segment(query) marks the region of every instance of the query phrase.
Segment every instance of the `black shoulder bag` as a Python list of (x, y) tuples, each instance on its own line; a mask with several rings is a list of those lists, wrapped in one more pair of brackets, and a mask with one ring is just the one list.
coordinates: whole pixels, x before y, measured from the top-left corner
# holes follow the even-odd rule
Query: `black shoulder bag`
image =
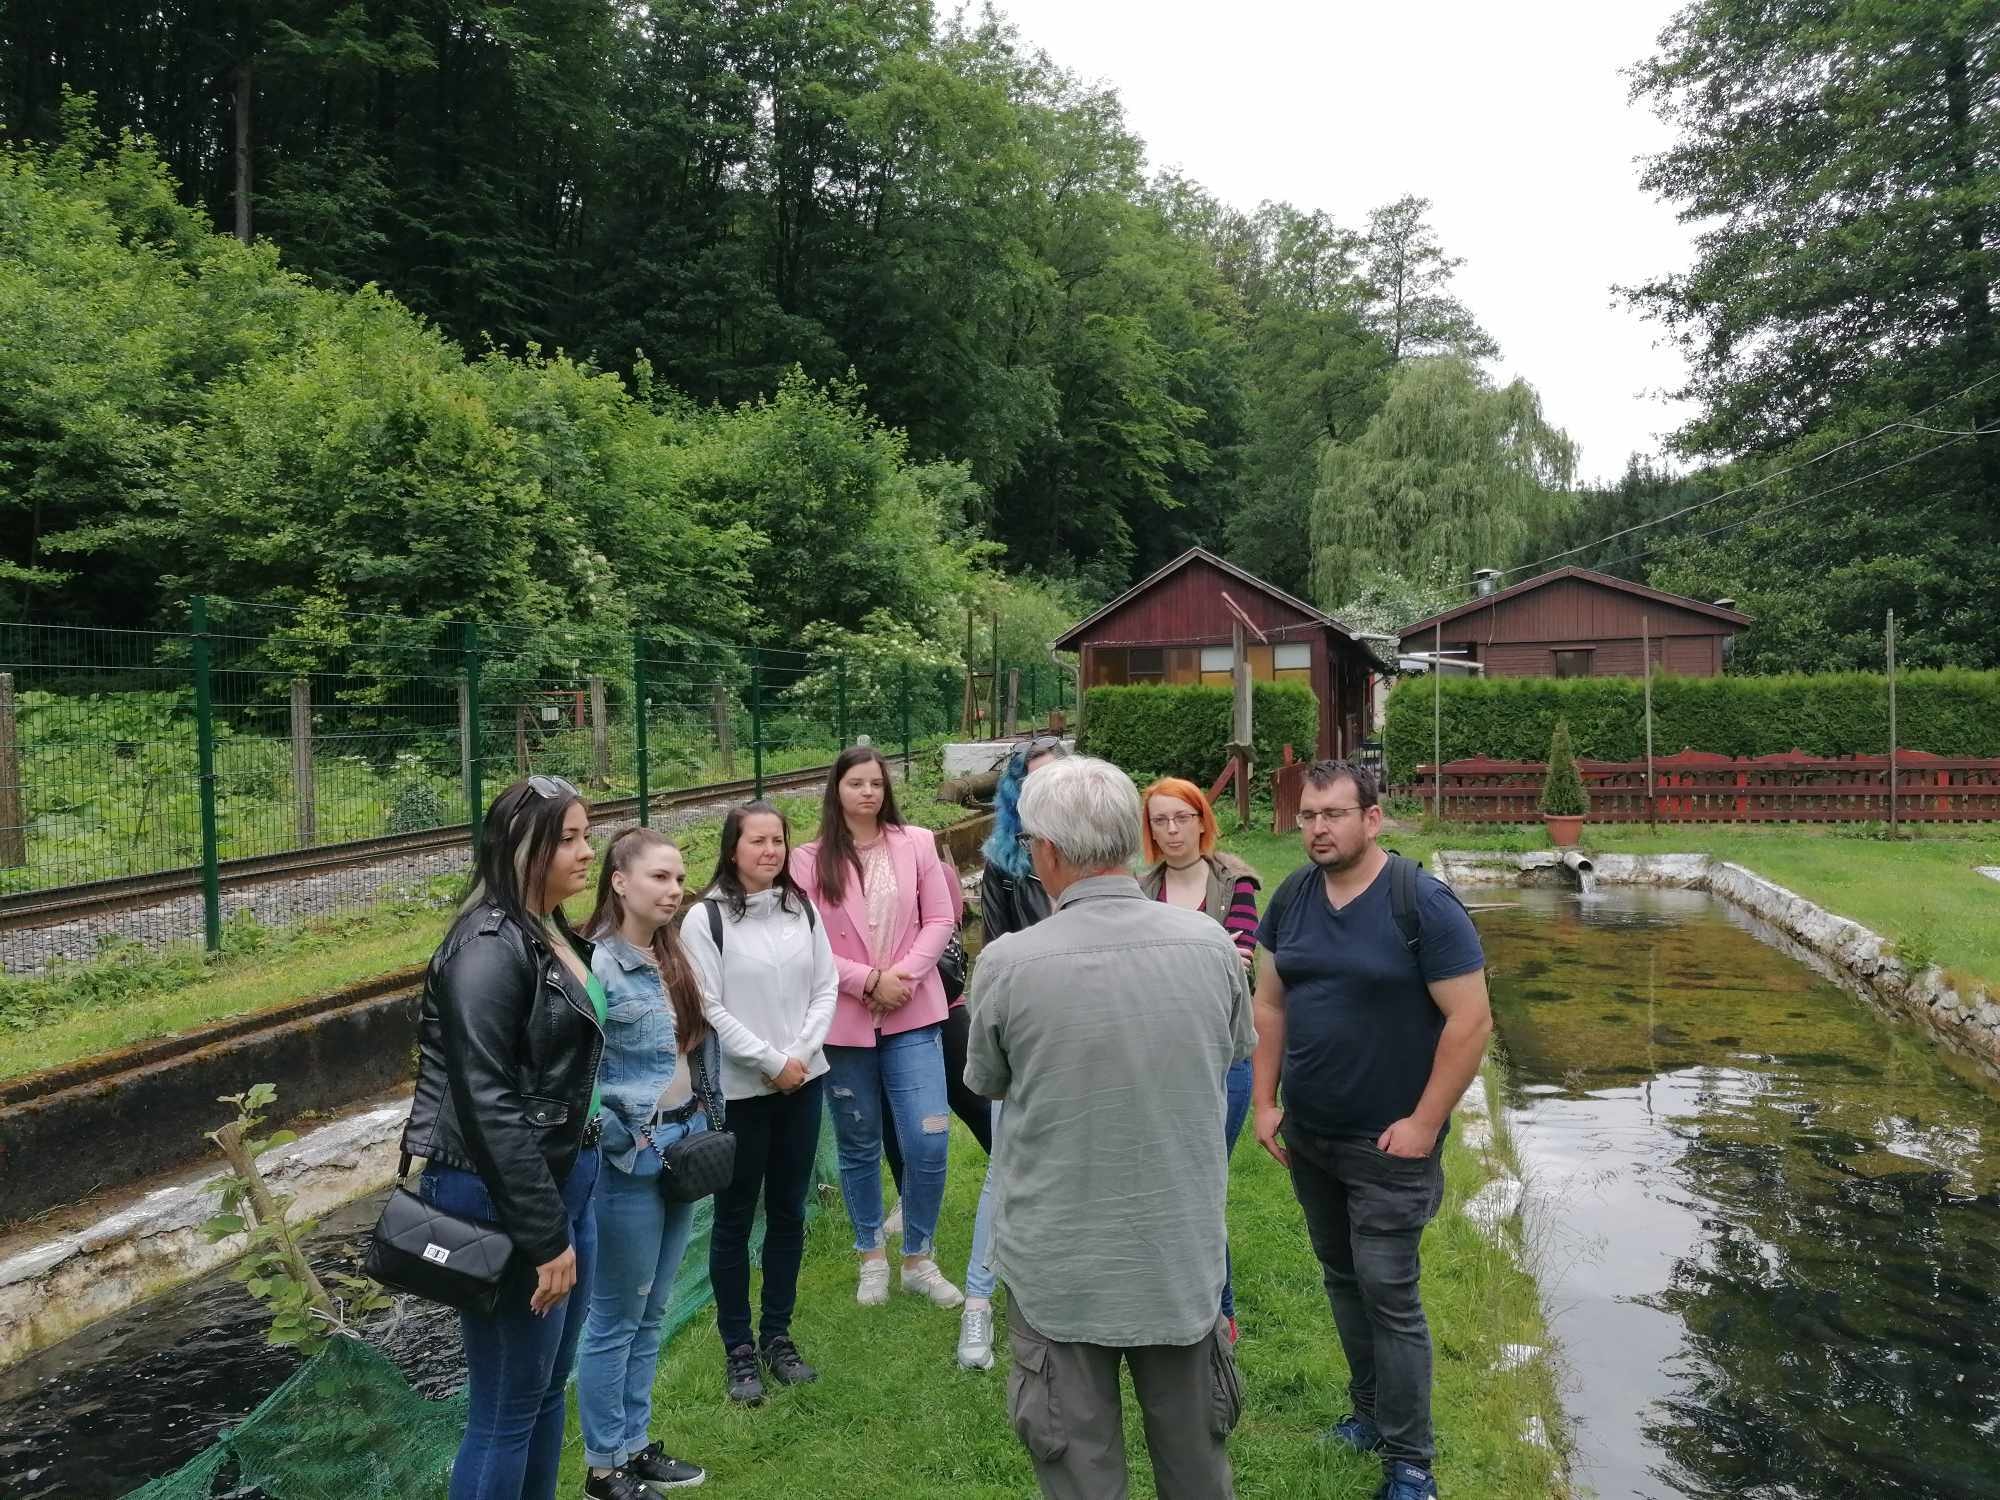
[(413, 1160), (406, 1151), (401, 1157), (398, 1180), (377, 1221), (364, 1262), (364, 1272), (387, 1288), (462, 1310), (491, 1315), (497, 1306), (502, 1279), (515, 1248), (501, 1227), (449, 1214), (426, 1202), (404, 1183)]
[(699, 1050), (683, 1055), (692, 1070), (693, 1088), (710, 1124), (706, 1130), (685, 1136), (664, 1149), (659, 1147), (649, 1126), (641, 1126), (640, 1134), (662, 1159), (662, 1169), (658, 1181), (663, 1199), (669, 1203), (693, 1202), (716, 1193), (733, 1178), (737, 1142), (732, 1135), (711, 1123), (722, 1117)]

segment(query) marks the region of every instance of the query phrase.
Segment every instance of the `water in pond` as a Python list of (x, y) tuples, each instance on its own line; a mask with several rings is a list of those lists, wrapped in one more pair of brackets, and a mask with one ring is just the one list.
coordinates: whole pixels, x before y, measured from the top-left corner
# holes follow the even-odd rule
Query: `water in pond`
[(1706, 895), (1609, 889), (1584, 902), (1571, 893), (1523, 891), (1521, 907), (1480, 917), (1494, 967), (1496, 1016), (1509, 1063), (1508, 1114), (1538, 1201), (1546, 1288), (1568, 1367), (1566, 1403), (1578, 1426), (1582, 1481), (1601, 1497), (1767, 1497), (1771, 1500), (2000, 1497), (2000, 1092), (1913, 1026), (1896, 1024), (1762, 943)]
[[(297, 1367), (296, 1355), (264, 1343), (268, 1317), (225, 1273), (220, 1273), (152, 1299), (0, 1374), (0, 1495), (10, 1500), (111, 1500), (190, 1459), (251, 1410)], [(397, 1322), (370, 1329), (370, 1342), (393, 1358), (421, 1393), (435, 1398), (463, 1384), (463, 1366), (455, 1313), (408, 1301)], [(311, 1246), (316, 1269), (356, 1270), (362, 1240), (381, 1209), (378, 1195), (329, 1215)]]

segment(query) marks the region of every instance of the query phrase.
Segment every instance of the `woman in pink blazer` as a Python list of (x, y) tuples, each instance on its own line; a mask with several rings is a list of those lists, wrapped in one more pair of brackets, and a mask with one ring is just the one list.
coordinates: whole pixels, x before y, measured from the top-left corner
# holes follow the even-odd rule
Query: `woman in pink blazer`
[(929, 830), (906, 828), (896, 808), (887, 764), (877, 749), (854, 746), (837, 758), (824, 795), (819, 837), (792, 852), (792, 875), (817, 906), (840, 972), (836, 1013), (826, 1043), (830, 1111), (837, 1135), (842, 1189), (860, 1259), (856, 1301), (868, 1306), (886, 1303), (889, 1287), (881, 1180), (884, 1100), (905, 1162), (901, 1288), (941, 1307), (956, 1307), (964, 1297), (935, 1264), (933, 1239), (946, 1181), (950, 1112), (941, 1035), (948, 1005), (935, 966), (958, 924), (955, 882), (943, 866)]

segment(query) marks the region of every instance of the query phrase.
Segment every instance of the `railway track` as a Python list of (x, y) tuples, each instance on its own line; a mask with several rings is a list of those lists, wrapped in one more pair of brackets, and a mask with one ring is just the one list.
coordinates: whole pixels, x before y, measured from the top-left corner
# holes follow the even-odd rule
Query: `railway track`
[[(199, 895), (203, 886), (198, 866), (0, 896), (0, 933), (40, 928)], [(225, 891), (375, 864), (410, 855), (470, 846), (469, 828), (461, 825), (404, 834), (341, 842), (298, 851), (225, 860), (219, 866), (221, 888)], [(755, 780), (746, 778), (651, 794), (655, 809), (669, 809), (742, 799), (755, 791)], [(766, 792), (822, 785), (831, 764), (764, 776)], [(617, 822), (636, 817), (640, 800), (633, 796), (591, 802), (593, 822)]]

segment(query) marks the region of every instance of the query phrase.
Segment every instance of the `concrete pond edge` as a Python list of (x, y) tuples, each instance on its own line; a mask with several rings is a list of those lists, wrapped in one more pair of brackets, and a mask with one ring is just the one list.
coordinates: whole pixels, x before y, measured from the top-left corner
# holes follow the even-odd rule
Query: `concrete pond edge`
[[(1897, 1017), (1919, 1021), (1951, 1048), (1977, 1061), (1991, 1075), (2000, 1079), (2000, 997), (1984, 985), (1961, 994), (1938, 965), (1913, 966), (1899, 957), (1891, 940), (1737, 864), (1702, 854), (1589, 853), (1596, 883), (1705, 891), (1728, 904), (1759, 939)], [(1511, 853), (1441, 850), (1436, 856), (1436, 873), (1456, 889), (1500, 885), (1529, 886), (1569, 881), (1556, 850)]]

